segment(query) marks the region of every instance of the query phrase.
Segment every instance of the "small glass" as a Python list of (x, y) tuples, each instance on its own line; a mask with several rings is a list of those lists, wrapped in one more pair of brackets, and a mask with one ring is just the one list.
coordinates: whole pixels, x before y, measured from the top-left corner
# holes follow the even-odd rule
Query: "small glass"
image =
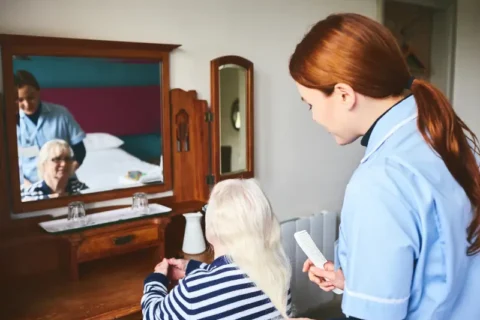
[(147, 214), (149, 212), (148, 199), (147, 194), (142, 192), (138, 192), (133, 195), (132, 202), (132, 210), (135, 212), (143, 214)]
[(68, 208), (68, 213), (67, 220), (74, 222), (84, 222), (86, 217), (85, 206), (83, 202), (78, 201), (69, 203)]

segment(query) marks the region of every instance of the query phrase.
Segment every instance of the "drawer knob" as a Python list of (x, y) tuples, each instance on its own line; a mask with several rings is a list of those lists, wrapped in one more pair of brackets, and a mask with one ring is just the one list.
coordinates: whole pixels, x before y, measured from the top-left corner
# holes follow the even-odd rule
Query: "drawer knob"
[(117, 245), (124, 245), (129, 243), (134, 239), (134, 235), (125, 235), (127, 236), (118, 237), (113, 239), (114, 244)]

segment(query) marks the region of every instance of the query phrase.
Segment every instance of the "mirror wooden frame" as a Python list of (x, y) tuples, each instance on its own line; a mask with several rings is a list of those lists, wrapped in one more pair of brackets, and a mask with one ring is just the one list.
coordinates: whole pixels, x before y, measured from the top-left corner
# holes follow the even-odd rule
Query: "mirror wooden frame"
[[(142, 43), (62, 38), (14, 35), (0, 34), (1, 55), (3, 74), (3, 85), (5, 100), (5, 114), (4, 122), (6, 126), (8, 161), (10, 198), (12, 199), (12, 209), (13, 213), (29, 212), (65, 206), (71, 201), (81, 201), (88, 203), (109, 200), (116, 198), (130, 197), (134, 192), (158, 193), (172, 190), (172, 158), (171, 135), (170, 85), (169, 60), (170, 52), (181, 46), (176, 44), (164, 44)], [(155, 185), (117, 189), (89, 194), (76, 195), (53, 199), (31, 202), (22, 202), (20, 195), (20, 183), (18, 179), (18, 151), (16, 137), (16, 117), (18, 110), (14, 99), (13, 59), (14, 55), (45, 55), (104, 58), (139, 59), (158, 60), (161, 65), (161, 109), (163, 167), (164, 183)]]
[[(254, 175), (254, 66), (252, 62), (245, 58), (233, 55), (229, 55), (216, 58), (217, 59), (211, 60), (210, 68), (211, 70), (211, 110), (213, 114), (213, 120), (214, 126), (212, 132), (212, 172), (215, 182), (227, 179), (240, 178), (252, 178)], [(219, 72), (220, 67), (228, 64), (233, 64), (243, 67), (246, 71), (246, 119), (245, 123), (246, 131), (246, 169), (241, 172), (236, 172), (221, 174), (220, 167), (220, 156), (221, 152), (220, 133), (220, 103)]]

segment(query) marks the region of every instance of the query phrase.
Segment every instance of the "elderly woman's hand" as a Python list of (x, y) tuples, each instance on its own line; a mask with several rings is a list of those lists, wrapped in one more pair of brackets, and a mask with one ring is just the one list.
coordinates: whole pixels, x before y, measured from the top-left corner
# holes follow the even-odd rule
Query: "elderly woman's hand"
[(185, 276), (186, 270), (189, 260), (170, 258), (172, 259), (168, 259), (168, 263), (171, 268), (170, 267), (169, 279), (173, 281), (177, 281), (184, 278)]
[(164, 258), (161, 262), (156, 265), (154, 272), (156, 273), (160, 273), (165, 275), (166, 276), (167, 276), (169, 267), (168, 260)]

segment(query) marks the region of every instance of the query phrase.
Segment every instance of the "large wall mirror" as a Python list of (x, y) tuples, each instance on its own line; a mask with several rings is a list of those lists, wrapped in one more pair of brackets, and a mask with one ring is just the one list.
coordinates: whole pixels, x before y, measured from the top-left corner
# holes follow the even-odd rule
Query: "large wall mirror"
[(224, 56), (211, 61), (211, 92), (212, 110), (216, 118), (213, 139), (213, 163), (216, 179), (221, 180), (228, 178), (239, 177), (253, 177), (253, 63), (243, 57), (235, 56)]
[[(37, 45), (42, 40), (35, 37), (20, 37), (2, 36), (3, 83), (7, 106), (6, 115), (9, 161), (14, 211), (21, 212), (58, 206), (74, 200), (95, 201), (124, 196), (140, 191), (156, 193), (171, 189), (170, 146), (165, 141), (170, 141), (170, 119), (168, 96), (168, 53), (177, 46), (143, 44), (130, 51), (127, 43), (48, 38), (47, 46)], [(26, 38), (24, 43), (19, 38)]]

